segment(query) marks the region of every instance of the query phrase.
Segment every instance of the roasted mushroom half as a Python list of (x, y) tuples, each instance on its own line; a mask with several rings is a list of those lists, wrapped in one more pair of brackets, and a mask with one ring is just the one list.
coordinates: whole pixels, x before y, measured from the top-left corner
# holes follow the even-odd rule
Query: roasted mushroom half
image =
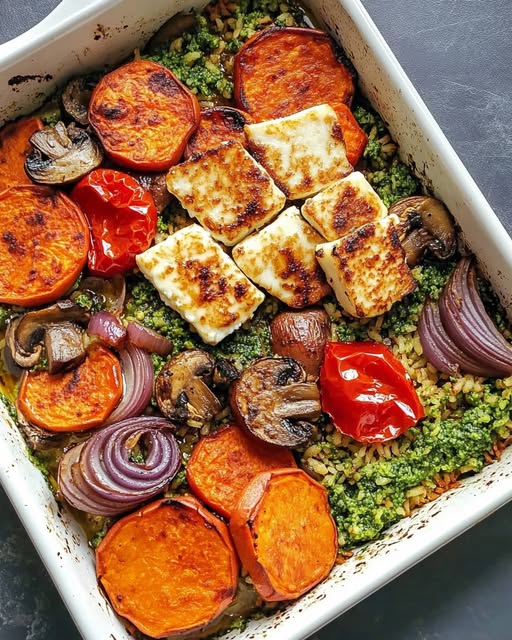
[(35, 366), (45, 352), (48, 360), (48, 371), (53, 374), (62, 371), (72, 369), (82, 362), (86, 354), (83, 325), (87, 324), (89, 317), (89, 313), (69, 300), (63, 300), (49, 307), (25, 313), (24, 315), (14, 319), (8, 324), (5, 338), (8, 357), (19, 367), (28, 368)]
[(103, 152), (100, 145), (89, 133), (73, 124), (66, 127), (63, 122), (59, 122), (54, 128), (48, 127), (33, 134), (30, 140), (34, 148), (27, 158), (25, 164), (26, 173), (37, 183), (51, 185), (61, 185), (75, 182), (100, 165), (103, 159)]
[(389, 213), (397, 214), (400, 219), (399, 232), (409, 266), (414, 266), (425, 252), (429, 251), (439, 259), (448, 259), (454, 255), (456, 247), (456, 234), (453, 220), (450, 214), (442, 202), (430, 196), (421, 195), (405, 198), (394, 203), (389, 209)]
[(241, 375), (239, 379), (231, 386), (229, 398), (231, 408), (236, 420), (243, 425), (255, 436), (267, 442), (282, 446), (294, 447), (307, 443), (313, 432), (313, 426), (309, 421), (315, 421), (319, 418), (321, 411), (319, 390), (316, 383), (306, 381), (306, 373), (303, 367), (293, 358), (263, 358), (250, 365)]
[(293, 358), (303, 366), (309, 378), (317, 379), (322, 361), (326, 343), (330, 338), (331, 332), (329, 316), (323, 308), (311, 308), (298, 311), (284, 311), (275, 316), (270, 325), (271, 343), (272, 351), (276, 354)]
[(71, 79), (63, 90), (62, 97), (62, 105), (67, 114), (82, 126), (86, 126), (89, 124), (88, 117), (88, 107), (94, 84), (87, 78), (83, 76)]
[(157, 377), (155, 383), (155, 393), (158, 405), (162, 413), (173, 421), (185, 423), (191, 426), (201, 426), (215, 417), (222, 409), (221, 403), (210, 387), (213, 382), (215, 363), (212, 357), (203, 350), (188, 350), (176, 355), (168, 361)]
[(172, 199), (172, 195), (167, 188), (166, 181), (166, 173), (147, 173), (131, 172), (131, 175), (138, 181), (140, 185), (150, 193), (153, 198), (157, 211), (160, 213), (169, 205)]

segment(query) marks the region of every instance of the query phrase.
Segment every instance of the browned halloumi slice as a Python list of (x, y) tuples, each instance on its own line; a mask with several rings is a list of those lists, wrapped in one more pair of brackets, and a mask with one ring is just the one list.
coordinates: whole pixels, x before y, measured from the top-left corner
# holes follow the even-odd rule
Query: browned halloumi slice
[(345, 311), (355, 317), (372, 317), (388, 311), (392, 305), (416, 288), (416, 283), (405, 260), (405, 253), (399, 240), (395, 225), (399, 222), (397, 215), (389, 215), (383, 219), (364, 225), (353, 232), (336, 240), (318, 245), (315, 256), (327, 276), (327, 280), (334, 290), (338, 301)]
[(256, 309), (264, 299), (264, 294), (255, 287), (207, 231), (196, 223), (180, 230), (136, 257), (137, 265), (144, 275), (156, 288), (162, 300), (194, 327), (205, 343), (216, 344), (251, 318)]
[(361, 172), (354, 172), (328, 187), (313, 197), (306, 200), (301, 208), (301, 212), (304, 217), (326, 240), (331, 241), (348, 234), (364, 224), (384, 218), (387, 214), (387, 208)]
[(254, 160), (239, 142), (230, 141), (171, 168), (167, 176), (167, 187), (178, 199), (191, 216), (197, 219), (216, 239), (229, 246), (234, 245), (247, 235), (269, 222), (285, 205), (286, 197), (278, 188), (265, 169)]
[(292, 200), (311, 196), (354, 170), (347, 159), (342, 131), (335, 112), (328, 104), (316, 106), (286, 117), (254, 124), (246, 125), (245, 130), (248, 138), (249, 150), (254, 156), (268, 171), (282, 191)]
[(330, 292), (330, 288), (327, 284), (324, 275), (315, 258), (315, 247), (323, 239), (302, 217), (298, 209), (294, 206), (286, 209), (269, 225), (245, 239), (233, 248), (232, 255), (236, 263), (252, 281), (289, 306), (295, 308), (301, 308), (314, 304)]

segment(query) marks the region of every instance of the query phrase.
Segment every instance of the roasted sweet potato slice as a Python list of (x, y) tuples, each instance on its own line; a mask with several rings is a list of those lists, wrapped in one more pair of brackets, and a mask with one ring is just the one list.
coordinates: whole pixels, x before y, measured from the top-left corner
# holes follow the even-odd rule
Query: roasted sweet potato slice
[(185, 160), (193, 155), (202, 153), (218, 146), (222, 143), (232, 140), (240, 142), (245, 148), (246, 144), (246, 136), (244, 130), (244, 126), (251, 123), (254, 120), (248, 114), (228, 106), (219, 106), (201, 111), (201, 119), (198, 127), (189, 140), (184, 153)]
[(368, 138), (357, 122), (348, 105), (344, 103), (335, 103), (331, 105), (335, 111), (342, 130), (344, 140), (346, 149), (347, 158), (351, 165), (355, 167), (361, 158), (362, 155), (368, 142)]
[(218, 431), (202, 438), (194, 448), (186, 469), (187, 480), (192, 491), (208, 506), (229, 519), (232, 511), (241, 495), (251, 480), (260, 472), (273, 469), (296, 466), (291, 450), (269, 444), (255, 438), (241, 428), (233, 424), (222, 428)]
[(300, 597), (328, 575), (337, 557), (337, 530), (330, 513), (326, 490), (300, 469), (282, 469), (259, 473), (246, 488), (232, 514), (229, 527), (239, 556), (261, 597), (269, 601), (291, 600)]
[(84, 362), (74, 369), (66, 373), (50, 374), (46, 371), (26, 371), (22, 376), (17, 402), (18, 408), (29, 423), (53, 432), (82, 431), (101, 425), (106, 419), (120, 400), (123, 390), (122, 374), (119, 358), (99, 343), (91, 347)]
[(226, 525), (208, 511), (193, 497), (181, 497), (153, 502), (138, 511), (119, 520), (109, 531), (98, 547), (96, 553), (97, 575), (116, 612), (129, 620), (142, 632), (154, 638), (160, 638), (201, 628), (217, 617), (233, 600), (237, 584), (239, 565)]
[(89, 246), (89, 228), (83, 212), (63, 193), (41, 186), (28, 185), (12, 187), (0, 193), (0, 293), (0, 302), (24, 306), (36, 306), (55, 301), (69, 290), (86, 263)]
[(24, 184), (31, 184), (32, 182), (25, 172), (24, 167), (26, 158), (32, 150), (30, 142), (30, 137), (37, 131), (43, 129), (43, 124), (40, 118), (34, 117), (20, 119), (13, 123), (6, 125), (0, 132), (0, 192), (9, 187)]
[(351, 72), (337, 57), (333, 42), (325, 32), (297, 27), (283, 28), (270, 27), (258, 33), (245, 43), (235, 57), (234, 70), (234, 94), (237, 107), (246, 111), (258, 122), (283, 117), (323, 103), (350, 103), (354, 92), (354, 84)]
[(137, 60), (120, 67), (103, 77), (93, 92), (89, 106), (89, 120), (111, 159), (123, 166), (140, 171), (163, 171), (179, 161), (189, 137), (198, 125), (200, 114), (200, 108), (196, 97), (166, 67), (147, 60)]

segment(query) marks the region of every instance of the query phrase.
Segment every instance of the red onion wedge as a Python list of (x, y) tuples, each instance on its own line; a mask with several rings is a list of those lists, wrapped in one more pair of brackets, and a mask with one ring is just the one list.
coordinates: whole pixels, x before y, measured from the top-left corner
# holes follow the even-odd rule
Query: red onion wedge
[(154, 371), (151, 357), (143, 350), (129, 343), (126, 347), (119, 352), (123, 374), (124, 386), (124, 390), (122, 398), (117, 406), (108, 418), (105, 424), (112, 424), (128, 418), (140, 415), (148, 405), (152, 396)]
[(129, 341), (133, 344), (151, 353), (155, 353), (162, 356), (166, 356), (170, 354), (173, 348), (173, 344), (169, 339), (150, 329), (138, 323), (139, 322), (130, 321), (127, 326), (127, 333)]
[(512, 347), (499, 332), (486, 311), (478, 291), (476, 277), (470, 258), (466, 257), (459, 262), (443, 291), (440, 297), (438, 309), (429, 303), (424, 306), (420, 322), (420, 338), (426, 356), (438, 369), (447, 373), (454, 373), (454, 367), (458, 367), (461, 371), (487, 377), (499, 377), (512, 375)]
[[(106, 427), (92, 435), (86, 442), (68, 449), (63, 455), (59, 464), (58, 479), (59, 488), (65, 499), (75, 508), (98, 515), (111, 516), (129, 511), (148, 499), (162, 492), (181, 466), (181, 457), (178, 445), (172, 433), (173, 424), (165, 418), (144, 416), (124, 420)], [(132, 451), (137, 443), (142, 443), (146, 453), (144, 462), (134, 462), (129, 458)]]
[(424, 306), (420, 317), (418, 329), (423, 351), (428, 361), (432, 363), (439, 371), (455, 376), (460, 370), (474, 375), (487, 377), (495, 375), (492, 369), (484, 366), (475, 359), (468, 355), (457, 346), (447, 333), (440, 319), (439, 307), (431, 301), (427, 301)]
[(88, 323), (87, 332), (89, 336), (97, 337), (103, 342), (118, 349), (123, 346), (126, 340), (127, 331), (119, 317), (108, 311), (101, 311), (92, 315)]

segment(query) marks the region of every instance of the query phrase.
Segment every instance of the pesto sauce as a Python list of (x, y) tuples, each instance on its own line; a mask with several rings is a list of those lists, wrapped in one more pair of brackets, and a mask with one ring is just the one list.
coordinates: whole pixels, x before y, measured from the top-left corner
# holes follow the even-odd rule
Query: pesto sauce
[[(461, 394), (458, 399), (462, 415), (456, 419), (441, 420), (434, 417), (428, 418), (420, 426), (409, 430), (415, 439), (411, 442), (402, 435), (398, 440), (399, 447), (405, 443), (407, 447), (400, 456), (369, 463), (354, 471), (351, 458), (339, 460), (347, 478), (342, 482), (335, 481), (328, 487), (330, 504), (343, 544), (349, 547), (377, 538), (385, 528), (402, 518), (405, 514), (403, 506), (407, 490), (418, 486), (442, 472), (452, 472), (464, 467), (476, 472), (482, 468), (485, 462), (484, 454), (490, 450), (496, 438), (506, 435), (505, 425), (509, 421), (512, 410), (512, 388), (499, 389), (493, 381), (485, 385), (482, 396), (473, 397), (469, 394)], [(337, 450), (332, 446), (330, 453), (335, 460)]]

